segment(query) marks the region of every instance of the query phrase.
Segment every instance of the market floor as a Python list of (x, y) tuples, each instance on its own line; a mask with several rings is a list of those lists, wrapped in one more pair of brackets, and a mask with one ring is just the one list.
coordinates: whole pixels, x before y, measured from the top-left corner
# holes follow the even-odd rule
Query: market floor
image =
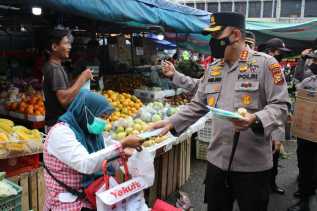
[[(296, 179), (298, 174), (296, 154), (296, 141), (288, 141), (284, 143), (285, 151), (289, 154), (287, 159), (280, 159), (280, 165), (278, 179), (277, 183), (286, 190), (286, 194), (282, 195), (272, 194), (270, 198), (269, 208), (268, 211), (286, 211), (289, 206), (297, 202), (293, 195), (297, 188)], [(206, 166), (206, 161), (192, 159), (191, 168), (191, 175), (188, 182), (181, 188), (181, 190), (188, 193), (192, 202), (195, 211), (205, 211), (207, 205), (203, 204), (204, 192), (203, 180), (205, 176)], [(317, 211), (317, 198), (316, 196), (311, 205), (311, 211)], [(175, 204), (176, 197), (173, 193), (168, 199), (171, 204)], [(235, 207), (234, 211), (238, 211), (239, 209)]]

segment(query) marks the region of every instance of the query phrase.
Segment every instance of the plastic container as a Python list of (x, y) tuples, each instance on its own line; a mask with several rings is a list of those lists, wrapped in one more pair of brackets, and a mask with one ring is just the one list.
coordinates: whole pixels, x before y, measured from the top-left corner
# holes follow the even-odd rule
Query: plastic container
[(204, 141), (202, 141), (198, 139), (196, 139), (196, 159), (205, 160), (207, 160), (207, 156), (208, 148), (209, 143), (208, 143)]
[(4, 179), (4, 180), (16, 190), (18, 194), (17, 195), (1, 198), (0, 196), (0, 211), (22, 211), (22, 188), (14, 183), (8, 180)]
[(43, 115), (27, 115), (27, 119), (32, 122), (40, 122), (45, 121), (45, 116)]
[[(34, 155), (29, 155), (18, 157), (13, 157), (5, 159), (0, 159), (1, 172), (2, 171), (3, 171), (7, 172), (7, 176), (10, 177), (14, 176), (27, 172), (29, 172), (40, 167), (40, 158), (39, 154), (32, 154)], [(2, 211), (1, 208), (0, 211)]]
[(198, 131), (198, 139), (201, 141), (207, 142), (209, 143), (212, 139), (212, 120), (210, 119), (206, 121), (205, 124), (204, 128)]

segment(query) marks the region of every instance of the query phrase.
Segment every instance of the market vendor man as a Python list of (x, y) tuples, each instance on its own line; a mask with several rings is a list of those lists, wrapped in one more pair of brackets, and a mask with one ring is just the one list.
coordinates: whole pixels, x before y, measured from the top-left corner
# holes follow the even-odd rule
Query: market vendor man
[(43, 68), (43, 87), (45, 99), (45, 105), (46, 113), (45, 117), (46, 125), (50, 127), (55, 124), (58, 118), (65, 112), (67, 107), (78, 93), (82, 86), (89, 80), (93, 78), (91, 70), (89, 69), (84, 70), (73, 84), (70, 84), (68, 76), (61, 63), (70, 56), (69, 55), (71, 48), (71, 39), (70, 32), (66, 30), (57, 29), (50, 33), (48, 41), (47, 50), (49, 57), (46, 63)]
[[(199, 83), (198, 89), (192, 101), (183, 107), (179, 112), (168, 119), (154, 124), (151, 128), (163, 128), (162, 134), (171, 131), (179, 134), (208, 112), (207, 105), (230, 111), (236, 111), (240, 108), (248, 109), (242, 120), (225, 120), (214, 118), (212, 124), (213, 137), (208, 148), (208, 165), (206, 179), (205, 194), (208, 205), (208, 211), (232, 211), (233, 201), (237, 200), (241, 211), (266, 211), (269, 200), (270, 170), (273, 166), (272, 157), (272, 146), (271, 137), (283, 123), (287, 117), (288, 106), (289, 102), (287, 88), (284, 77), (279, 64), (275, 58), (266, 54), (254, 51), (245, 46), (245, 17), (241, 14), (228, 12), (212, 13), (210, 20), (210, 26), (204, 29), (204, 33), (211, 34), (210, 46), (212, 56), (219, 59), (212, 64)], [(233, 142), (235, 131), (240, 131), (239, 142), (233, 159), (231, 176), (226, 178)]]

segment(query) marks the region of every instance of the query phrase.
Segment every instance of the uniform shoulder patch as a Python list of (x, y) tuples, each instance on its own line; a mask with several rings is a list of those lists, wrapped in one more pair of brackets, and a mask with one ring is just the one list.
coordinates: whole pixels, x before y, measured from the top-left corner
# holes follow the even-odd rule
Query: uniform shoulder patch
[(272, 75), (273, 79), (273, 83), (276, 85), (283, 85), (284, 83), (284, 79), (281, 69), (281, 65), (278, 63), (274, 63), (269, 65), (269, 69)]

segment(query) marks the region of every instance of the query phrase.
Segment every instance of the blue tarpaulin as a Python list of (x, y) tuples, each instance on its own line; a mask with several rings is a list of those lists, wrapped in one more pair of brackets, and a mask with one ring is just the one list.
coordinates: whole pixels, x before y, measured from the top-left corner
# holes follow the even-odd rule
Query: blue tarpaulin
[[(161, 25), (170, 31), (178, 33), (178, 39), (174, 39), (178, 46), (206, 53), (209, 52), (208, 45), (209, 36), (204, 36), (200, 34), (203, 28), (207, 26), (209, 22), (209, 17), (210, 13), (164, 0), (47, 0), (43, 1), (64, 11), (69, 12), (90, 18), (105, 21), (125, 24), (131, 26)], [(256, 32), (258, 44), (272, 37), (278, 37), (283, 39), (292, 46), (297, 47), (304, 44), (317, 38), (317, 19), (308, 22), (299, 24), (290, 24), (259, 21), (247, 21), (247, 29)]]
[(177, 32), (190, 33), (200, 33), (202, 29), (208, 24), (209, 16), (208, 12), (177, 4), (164, 0), (45, 0), (45, 1), (62, 10), (91, 18), (110, 22), (123, 23), (135, 22), (145, 24), (159, 25), (167, 27)]

